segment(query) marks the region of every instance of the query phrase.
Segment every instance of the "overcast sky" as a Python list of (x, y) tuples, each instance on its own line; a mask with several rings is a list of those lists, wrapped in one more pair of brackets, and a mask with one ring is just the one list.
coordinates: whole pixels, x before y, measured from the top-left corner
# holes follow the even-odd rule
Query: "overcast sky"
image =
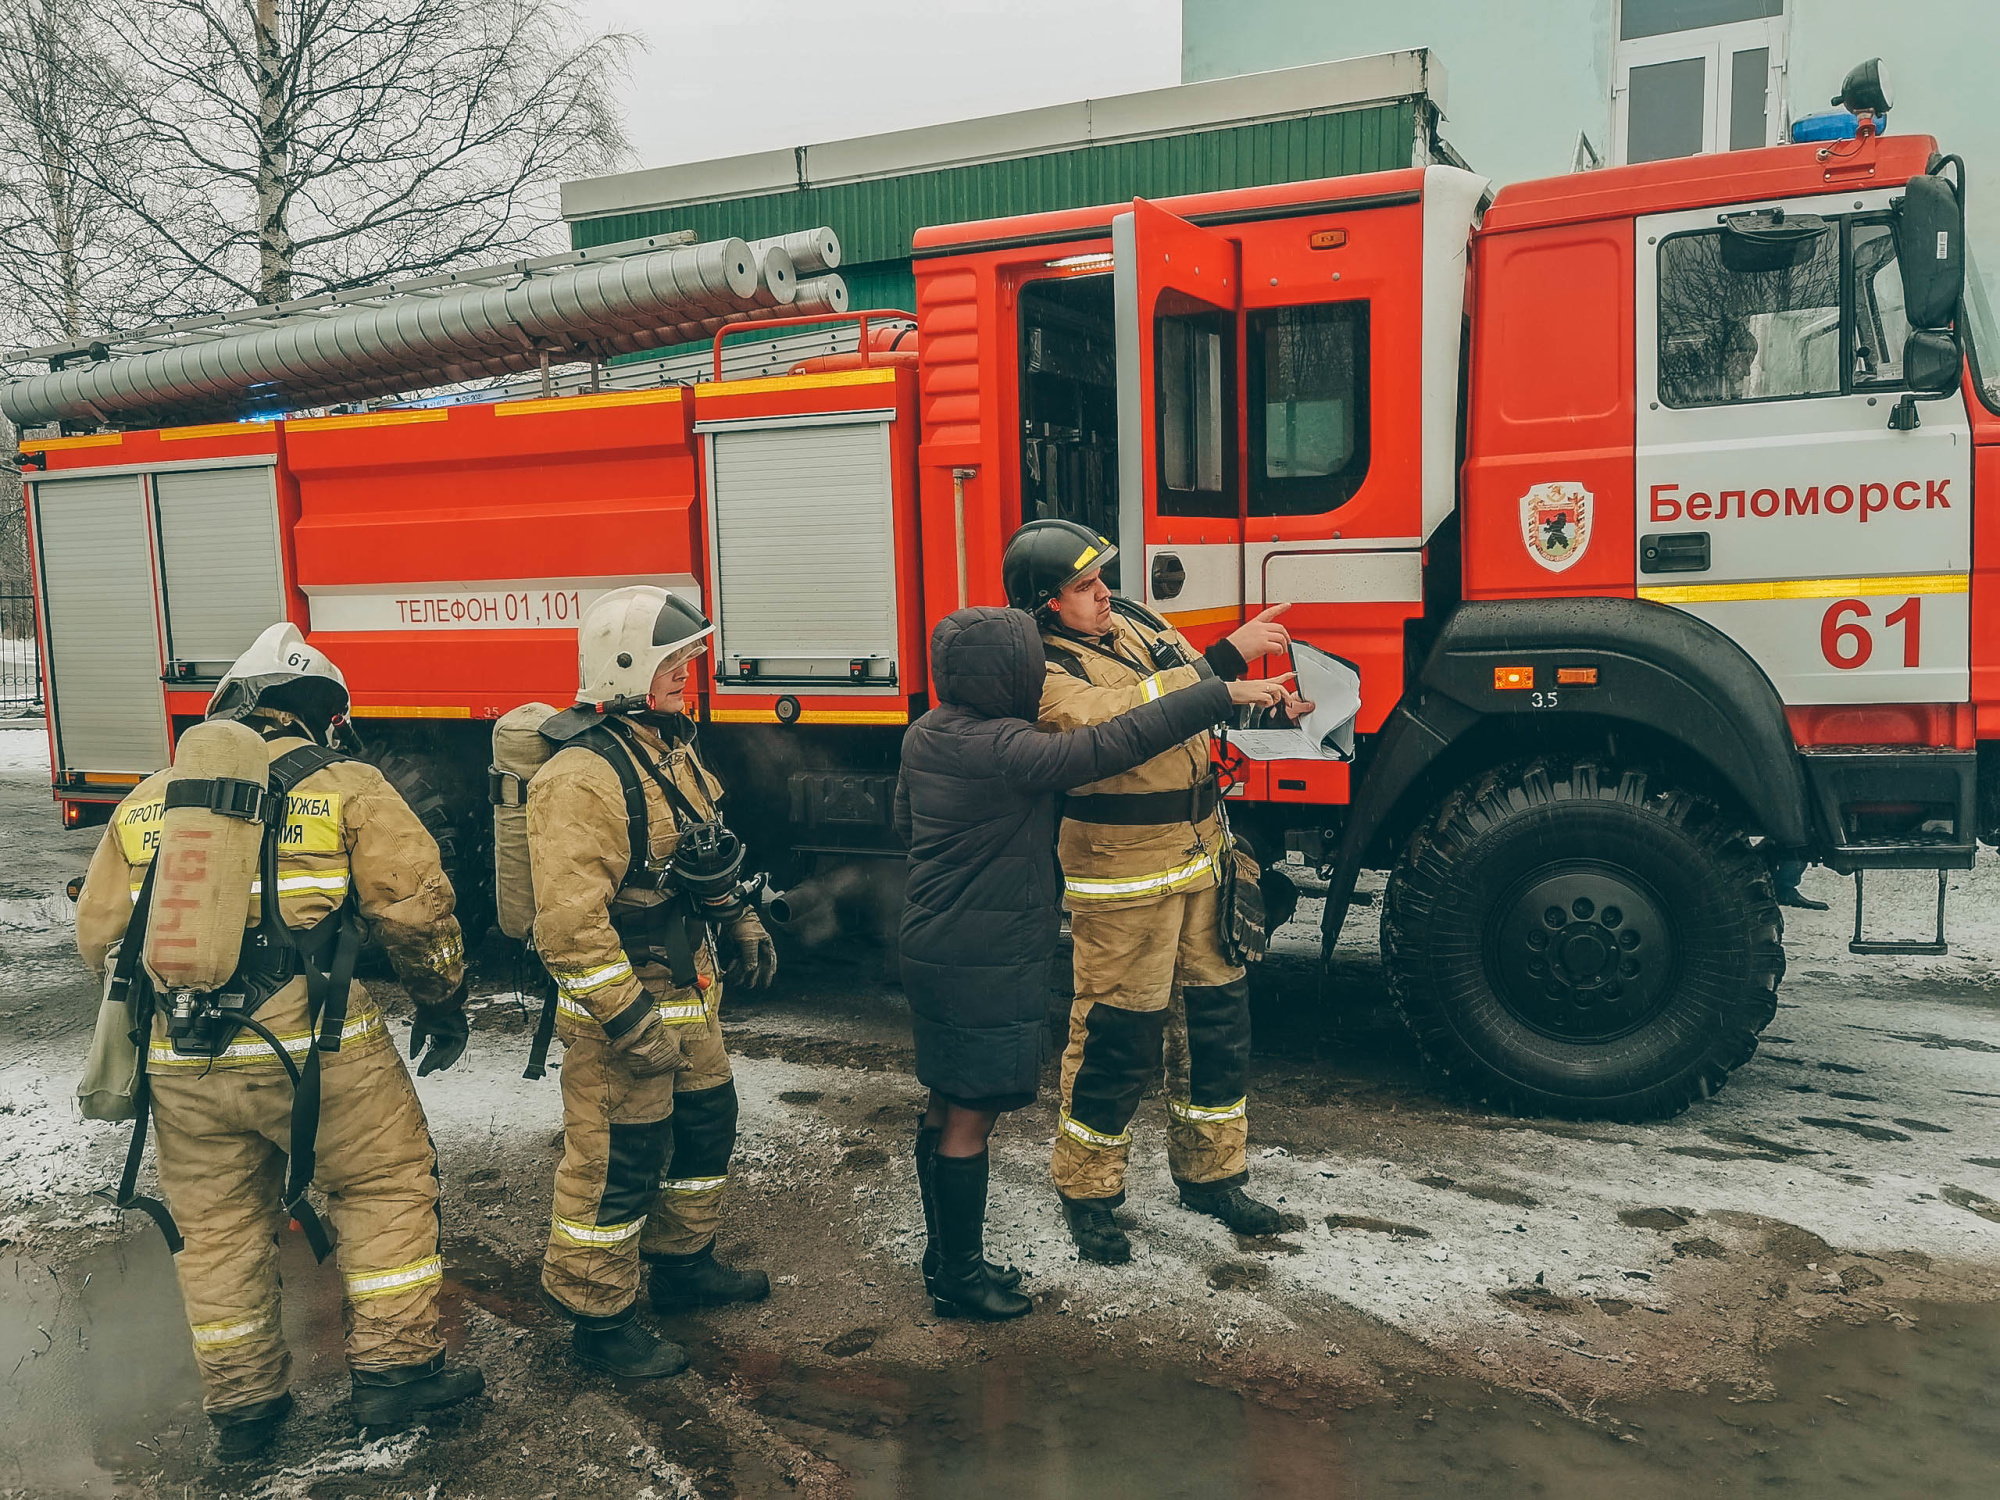
[(638, 34), (648, 49), (634, 57), (625, 101), (636, 166), (663, 165), (786, 147), (1171, 85), (1179, 82), (1180, 0), (841, 0), (837, 6), (810, 8), (741, 4), (726, 0), (581, 0), (580, 8), (591, 25)]

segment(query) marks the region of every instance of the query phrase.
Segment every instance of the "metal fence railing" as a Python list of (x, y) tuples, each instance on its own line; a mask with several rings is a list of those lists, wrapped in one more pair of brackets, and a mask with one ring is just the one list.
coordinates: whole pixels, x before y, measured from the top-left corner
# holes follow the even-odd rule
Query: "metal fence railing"
[(36, 635), (34, 605), (32, 593), (0, 593), (0, 717), (16, 717), (40, 712), (43, 707), (43, 686)]

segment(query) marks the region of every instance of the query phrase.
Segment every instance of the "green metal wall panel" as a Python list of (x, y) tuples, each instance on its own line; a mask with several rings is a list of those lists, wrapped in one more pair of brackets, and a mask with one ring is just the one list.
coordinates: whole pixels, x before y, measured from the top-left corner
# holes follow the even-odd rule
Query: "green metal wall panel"
[[(1228, 189), (1409, 167), (1413, 162), (1417, 103), (1407, 99), (1386, 105), (1058, 151), (1011, 160), (916, 172), (879, 179), (583, 220), (571, 224), (572, 243), (577, 249), (685, 228), (704, 240), (733, 236), (754, 239), (827, 224), (839, 234), (855, 306), (906, 305), (913, 285), (907, 267), (913, 232), (923, 226)], [(855, 281), (859, 271), (901, 261), (900, 281), (884, 280), (865, 295)]]

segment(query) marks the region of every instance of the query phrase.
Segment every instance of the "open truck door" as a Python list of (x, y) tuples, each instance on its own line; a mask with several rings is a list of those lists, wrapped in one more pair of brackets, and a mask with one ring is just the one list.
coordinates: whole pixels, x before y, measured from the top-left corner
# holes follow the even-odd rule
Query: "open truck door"
[(1118, 435), (1118, 541), (1122, 551), (1119, 592), (1159, 612), (1204, 643), (1242, 620), (1242, 532), (1239, 504), (1238, 385), (1241, 285), (1239, 245), (1136, 198), (1131, 209), (1112, 220)]

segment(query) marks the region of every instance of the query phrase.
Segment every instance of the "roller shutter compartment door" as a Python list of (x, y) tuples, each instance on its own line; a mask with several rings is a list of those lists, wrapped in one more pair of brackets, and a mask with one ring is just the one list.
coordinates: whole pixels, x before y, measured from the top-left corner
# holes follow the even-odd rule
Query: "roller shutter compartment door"
[(148, 774), (167, 763), (167, 730), (160, 666), (152, 561), (142, 479), (127, 477), (35, 483), (35, 509), (49, 654), (47, 677), (61, 769)]
[(744, 681), (738, 663), (754, 660), (759, 683), (842, 686), (851, 684), (850, 663), (866, 660), (866, 680), (887, 688), (895, 679), (898, 623), (892, 501), (886, 422), (872, 420), (858, 423), (715, 432), (713, 438), (715, 577), (723, 681)]
[(191, 669), (186, 680), (215, 681), (262, 631), (285, 617), (273, 476), (269, 467), (257, 467), (163, 473), (154, 480), (160, 538), (168, 659)]

